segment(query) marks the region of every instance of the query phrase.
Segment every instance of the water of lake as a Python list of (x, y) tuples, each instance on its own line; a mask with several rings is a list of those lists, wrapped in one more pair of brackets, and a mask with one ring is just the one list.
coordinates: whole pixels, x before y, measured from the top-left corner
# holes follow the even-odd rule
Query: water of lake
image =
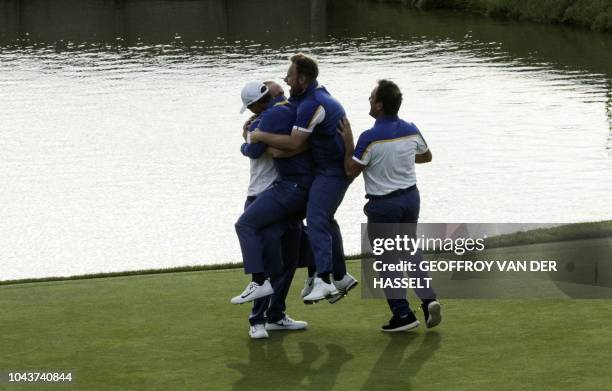
[[(422, 199), (421, 222), (519, 222), (560, 223), (612, 219), (612, 36), (567, 28), (501, 21), (450, 13), (424, 13), (397, 6), (361, 1), (189, 0), (185, 1), (5, 0), (0, 5), (0, 280), (241, 261), (233, 224), (242, 210), (248, 178), (249, 161), (238, 152), (241, 141), (240, 89), (245, 82), (260, 79), (282, 80), (289, 55), (302, 50), (320, 61), (320, 81), (344, 104), (356, 134), (370, 127), (368, 96), (379, 77), (396, 80), (405, 94), (400, 116), (417, 123), (431, 146), (435, 161), (417, 168)], [(364, 191), (360, 178), (351, 187), (337, 215), (344, 234), (347, 253), (358, 253)]]

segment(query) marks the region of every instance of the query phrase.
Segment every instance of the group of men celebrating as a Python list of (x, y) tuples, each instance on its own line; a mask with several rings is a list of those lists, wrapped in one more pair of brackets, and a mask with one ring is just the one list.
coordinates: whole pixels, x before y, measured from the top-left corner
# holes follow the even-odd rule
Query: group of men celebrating
[[(368, 202), (364, 209), (370, 223), (417, 223), (420, 203), (413, 164), (431, 162), (431, 153), (418, 129), (411, 123), (401, 120), (397, 115), (402, 99), (400, 89), (391, 81), (381, 79), (370, 97), (370, 115), (376, 119), (375, 126), (361, 135), (355, 147), (351, 128), (342, 105), (317, 81), (318, 66), (315, 60), (301, 53), (291, 57), (291, 63), (284, 80), (290, 88), (290, 99), (286, 97), (281, 86), (273, 82), (252, 82), (245, 85), (241, 94), (243, 105), (241, 113), (248, 109), (254, 114), (243, 126), (242, 154), (250, 159), (251, 175), (244, 212), (235, 225), (242, 253), (245, 273), (250, 274), (252, 279), (242, 294), (231, 299), (231, 303), (240, 304), (253, 301), (254, 305), (249, 317), (251, 338), (267, 338), (269, 330), (300, 330), (309, 326), (306, 322), (293, 320), (285, 312), (285, 301), (297, 266), (308, 266), (308, 275), (301, 293), (304, 303), (311, 304), (323, 300), (336, 303), (359, 283), (346, 269), (341, 231), (334, 216), (352, 180), (363, 171)], [(381, 330), (390, 332), (410, 330), (420, 325), (410, 307), (404, 293), (403, 297), (387, 297), (393, 316)], [(441, 322), (441, 309), (434, 292), (430, 291), (420, 295), (427, 326), (433, 327)]]

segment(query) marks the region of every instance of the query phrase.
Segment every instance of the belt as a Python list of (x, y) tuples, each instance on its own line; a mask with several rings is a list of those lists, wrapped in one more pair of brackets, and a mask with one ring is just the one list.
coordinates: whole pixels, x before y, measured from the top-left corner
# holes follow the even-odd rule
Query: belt
[(373, 195), (367, 194), (365, 197), (372, 200), (381, 200), (391, 198), (399, 195), (406, 194), (412, 191), (417, 189), (417, 185), (416, 184), (414, 185), (404, 189), (399, 189), (384, 195)]

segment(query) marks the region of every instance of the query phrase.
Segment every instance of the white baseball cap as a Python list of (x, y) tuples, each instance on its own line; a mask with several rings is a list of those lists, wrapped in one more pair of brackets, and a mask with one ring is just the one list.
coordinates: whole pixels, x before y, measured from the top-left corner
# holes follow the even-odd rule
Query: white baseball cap
[(243, 105), (240, 111), (241, 114), (246, 110), (248, 106), (256, 102), (264, 96), (269, 90), (267, 86), (262, 82), (248, 82), (243, 88), (241, 92), (241, 97)]

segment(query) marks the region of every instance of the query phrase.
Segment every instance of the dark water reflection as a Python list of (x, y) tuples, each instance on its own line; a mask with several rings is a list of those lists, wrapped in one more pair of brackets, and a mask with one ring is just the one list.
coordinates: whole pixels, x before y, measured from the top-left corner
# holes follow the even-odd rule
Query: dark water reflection
[(326, 40), (326, 1), (317, 0), (301, 1), (240, 0), (236, 1), (207, 0), (189, 1), (118, 1), (96, 0), (90, 1), (68, 0), (9, 0), (3, 2), (3, 42), (29, 37), (32, 41), (51, 43), (59, 41), (114, 43), (118, 40), (127, 45), (142, 43), (171, 43), (176, 40), (188, 43), (201, 42), (210, 42), (220, 39), (230, 42), (246, 40), (276, 45), (299, 41)]
[(510, 57), (537, 63), (546, 63), (610, 75), (612, 71), (612, 36), (559, 26), (548, 26), (512, 21), (508, 22), (449, 12), (423, 13), (398, 4), (382, 4), (378, 2), (353, 0), (288, 0), (279, 2), (274, 0), (189, 0), (167, 1), (117, 0), (3, 0), (0, 5), (0, 42), (5, 48), (18, 46), (23, 47), (52, 46), (61, 50), (85, 48), (89, 45), (108, 48), (105, 44), (129, 46), (144, 45), (169, 45), (187, 51), (204, 51), (222, 45), (240, 46), (261, 45), (272, 48), (311, 42), (312, 46), (332, 40), (363, 38), (390, 38), (405, 41), (447, 41), (459, 44), (466, 50), (501, 50)]

